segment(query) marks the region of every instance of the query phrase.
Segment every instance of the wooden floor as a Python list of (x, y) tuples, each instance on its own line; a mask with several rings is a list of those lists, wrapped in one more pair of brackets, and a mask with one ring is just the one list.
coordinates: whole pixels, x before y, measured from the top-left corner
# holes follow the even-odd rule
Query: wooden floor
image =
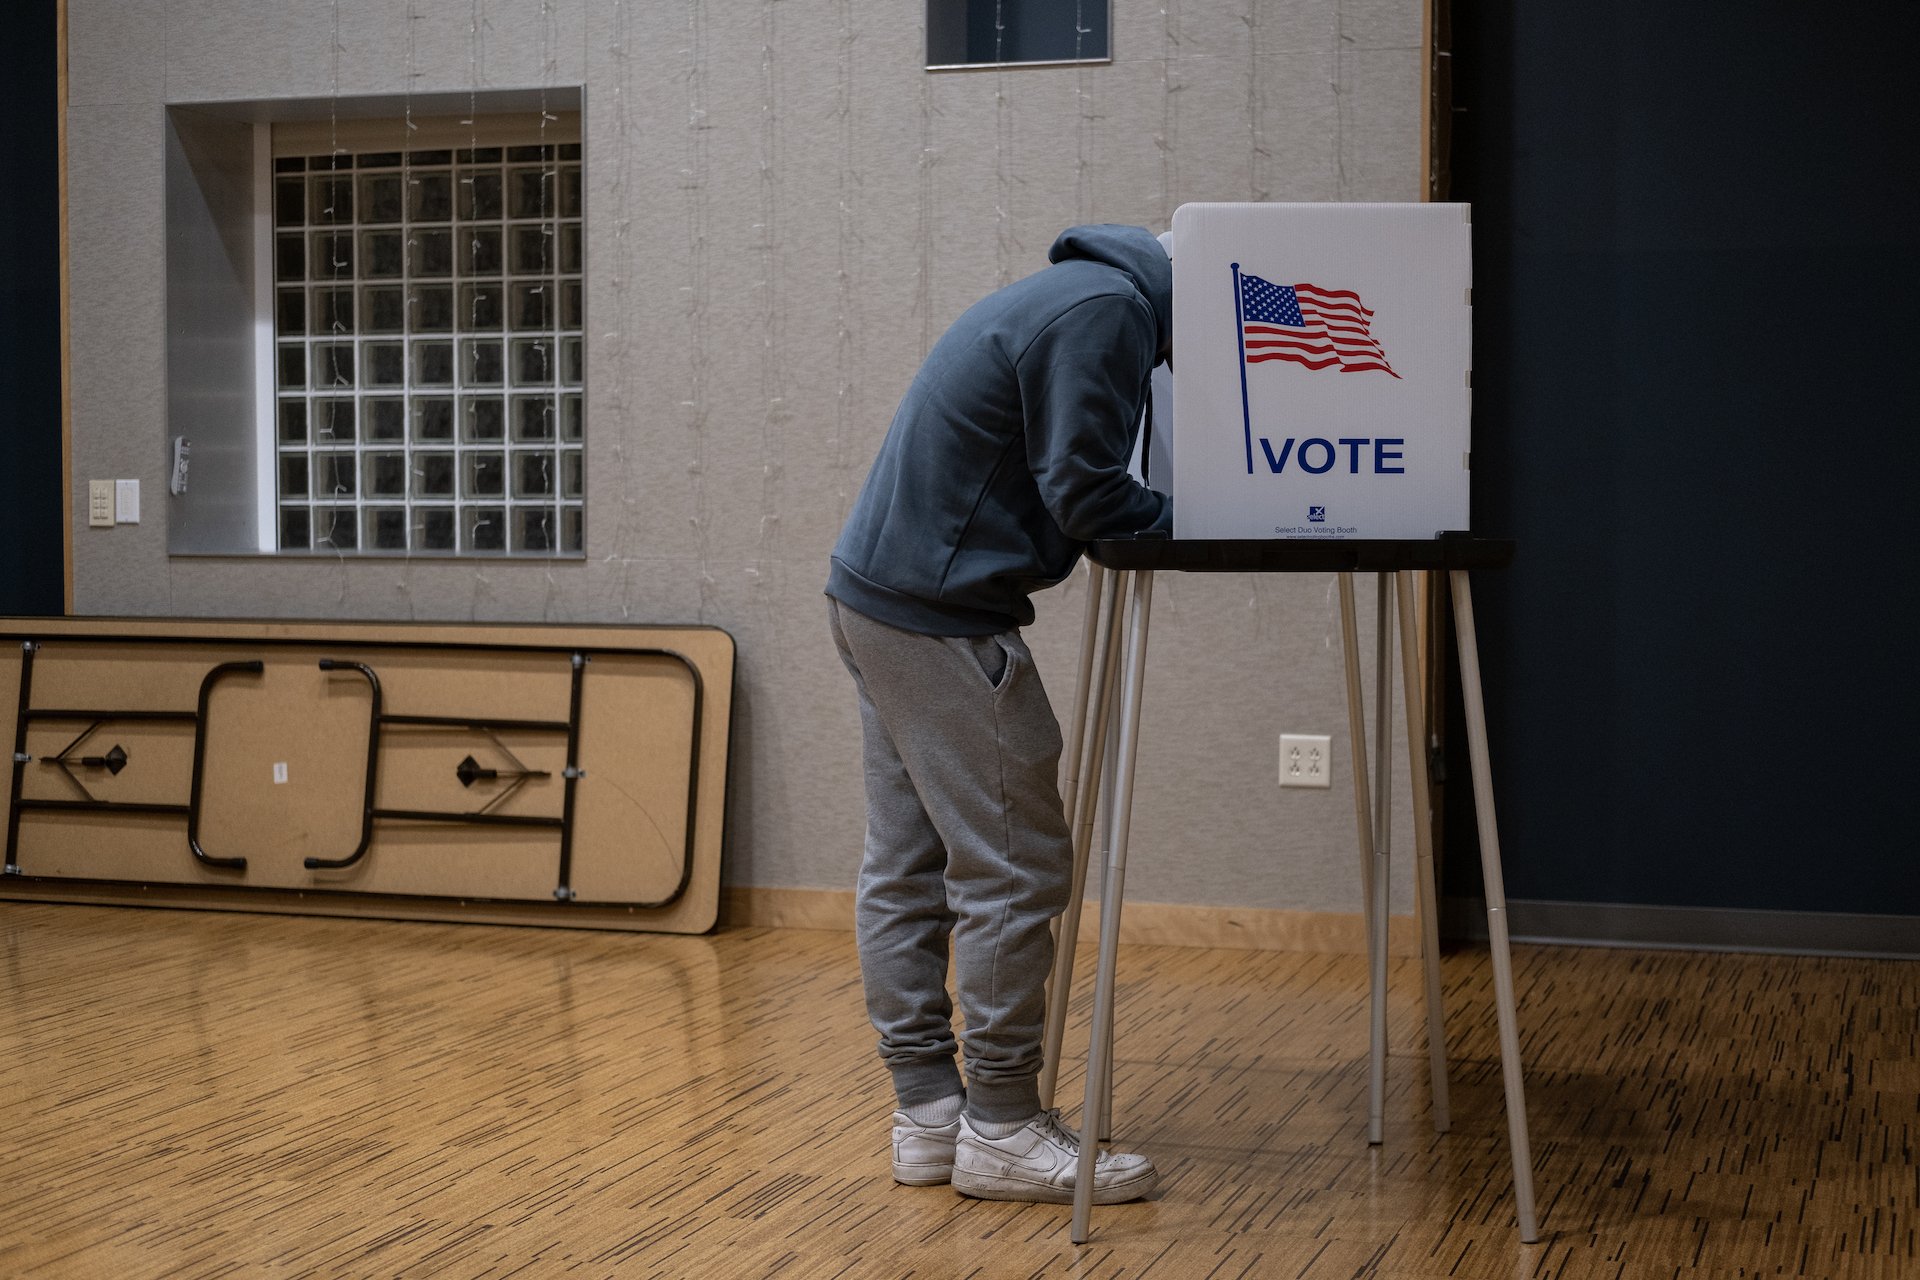
[(1383, 1149), (1364, 1143), (1364, 973), (1360, 957), (1146, 948), (1123, 951), (1117, 1107), (1121, 1140), (1151, 1152), (1167, 1176), (1153, 1202), (1100, 1210), (1089, 1246), (1069, 1243), (1066, 1208), (967, 1202), (945, 1188), (896, 1188), (885, 1165), (888, 1098), (865, 1023), (849, 934), (753, 929), (689, 938), (0, 903), (0, 1277), (432, 1276), (837, 1277), (1544, 1277), (1916, 1277), (1920, 1117), (1920, 966), (1899, 962), (1529, 948), (1517, 952), (1544, 1241), (1523, 1247), (1514, 1233), (1485, 953), (1450, 956), (1446, 979), (1455, 1070), (1454, 1133), (1430, 1132), (1411, 962), (1396, 968), (1389, 1126)]

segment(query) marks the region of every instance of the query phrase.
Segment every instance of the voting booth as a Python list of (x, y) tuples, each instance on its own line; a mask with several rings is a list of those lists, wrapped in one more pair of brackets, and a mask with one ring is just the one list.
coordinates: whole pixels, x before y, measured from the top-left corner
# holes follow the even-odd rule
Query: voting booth
[[(1089, 1239), (1094, 1157), (1111, 1124), (1115, 974), (1154, 572), (1333, 572), (1338, 576), (1362, 903), (1369, 956), (1369, 1143), (1383, 1142), (1393, 673), (1391, 655), (1396, 618), (1414, 814), (1415, 870), (1434, 1130), (1450, 1128), (1423, 682), (1411, 574), (1444, 574), (1455, 626), (1488, 920), (1517, 1229), (1523, 1242), (1538, 1240), (1518, 1027), (1468, 571), (1505, 566), (1513, 543), (1468, 534), (1471, 451), (1471, 228), (1468, 206), (1456, 204), (1184, 204), (1173, 216), (1173, 368), (1157, 370), (1134, 473), (1173, 498), (1173, 534), (1094, 543), (1076, 692), (1063, 754), (1063, 797), (1074, 844), (1074, 879), (1049, 990), (1041, 1095), (1053, 1102), (1086, 873), (1096, 832), (1103, 832), (1099, 946), (1071, 1238)], [(1373, 765), (1370, 773), (1353, 574), (1377, 575)]]
[[(1173, 219), (1174, 359), (1168, 398), (1156, 387), (1156, 415), (1171, 443), (1170, 485), (1176, 538), (1427, 538), (1468, 527), (1471, 376), (1471, 258), (1469, 208), (1459, 204), (1233, 204), (1184, 204)], [(1160, 399), (1172, 399), (1170, 431)]]

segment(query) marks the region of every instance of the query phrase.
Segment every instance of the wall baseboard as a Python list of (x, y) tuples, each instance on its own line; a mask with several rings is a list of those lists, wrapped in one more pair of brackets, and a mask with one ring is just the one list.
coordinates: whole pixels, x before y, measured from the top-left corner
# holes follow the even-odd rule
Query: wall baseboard
[[(1122, 915), (1122, 941), (1131, 944), (1257, 950), (1356, 953), (1364, 952), (1364, 924), (1361, 914), (1130, 902)], [(854, 923), (854, 893), (848, 890), (730, 886), (722, 890), (722, 926), (799, 928), (852, 931)], [(1388, 929), (1390, 955), (1417, 955), (1417, 935), (1413, 916), (1393, 916)], [(1098, 903), (1091, 899), (1082, 910), (1079, 935), (1084, 943), (1098, 939)]]
[[(1509, 930), (1515, 942), (1617, 947), (1920, 959), (1920, 916), (1909, 916), (1567, 902), (1509, 899)], [(1441, 906), (1442, 928), (1449, 937), (1486, 938), (1485, 904), (1479, 899), (1447, 897)]]
[[(1559, 902), (1509, 899), (1509, 921), (1513, 941), (1525, 943), (1791, 954), (1920, 958), (1920, 917)], [(1130, 944), (1359, 954), (1365, 947), (1360, 914), (1135, 902), (1127, 905), (1122, 921), (1122, 940)], [(723, 890), (722, 924), (737, 927), (779, 927), (852, 931), (855, 899), (852, 891), (733, 886)], [(1442, 925), (1447, 936), (1484, 941), (1487, 933), (1482, 901), (1450, 897), (1442, 903)], [(1389, 927), (1389, 952), (1398, 956), (1417, 955), (1416, 921), (1413, 916), (1394, 916)], [(1080, 939), (1085, 943), (1097, 939), (1097, 902), (1090, 900), (1081, 915)]]

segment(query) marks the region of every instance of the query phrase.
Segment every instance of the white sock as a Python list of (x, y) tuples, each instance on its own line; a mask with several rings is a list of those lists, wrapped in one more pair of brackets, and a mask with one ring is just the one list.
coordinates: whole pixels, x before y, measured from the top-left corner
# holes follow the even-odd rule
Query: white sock
[(1012, 1136), (1039, 1117), (1035, 1116), (1024, 1120), (1008, 1122), (998, 1122), (986, 1121), (969, 1118), (969, 1127), (980, 1136), (992, 1139), (1001, 1139)]
[(927, 1127), (944, 1126), (958, 1118), (964, 1108), (964, 1094), (957, 1094), (932, 1102), (919, 1104), (902, 1109), (914, 1124)]

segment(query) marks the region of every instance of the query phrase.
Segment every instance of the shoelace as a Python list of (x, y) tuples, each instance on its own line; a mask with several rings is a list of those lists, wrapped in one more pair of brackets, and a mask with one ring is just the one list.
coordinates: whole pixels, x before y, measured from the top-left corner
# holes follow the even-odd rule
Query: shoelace
[(1062, 1123), (1058, 1109), (1051, 1109), (1043, 1113), (1039, 1123), (1042, 1132), (1049, 1135), (1066, 1147), (1071, 1154), (1079, 1155), (1080, 1146), (1077, 1134)]

